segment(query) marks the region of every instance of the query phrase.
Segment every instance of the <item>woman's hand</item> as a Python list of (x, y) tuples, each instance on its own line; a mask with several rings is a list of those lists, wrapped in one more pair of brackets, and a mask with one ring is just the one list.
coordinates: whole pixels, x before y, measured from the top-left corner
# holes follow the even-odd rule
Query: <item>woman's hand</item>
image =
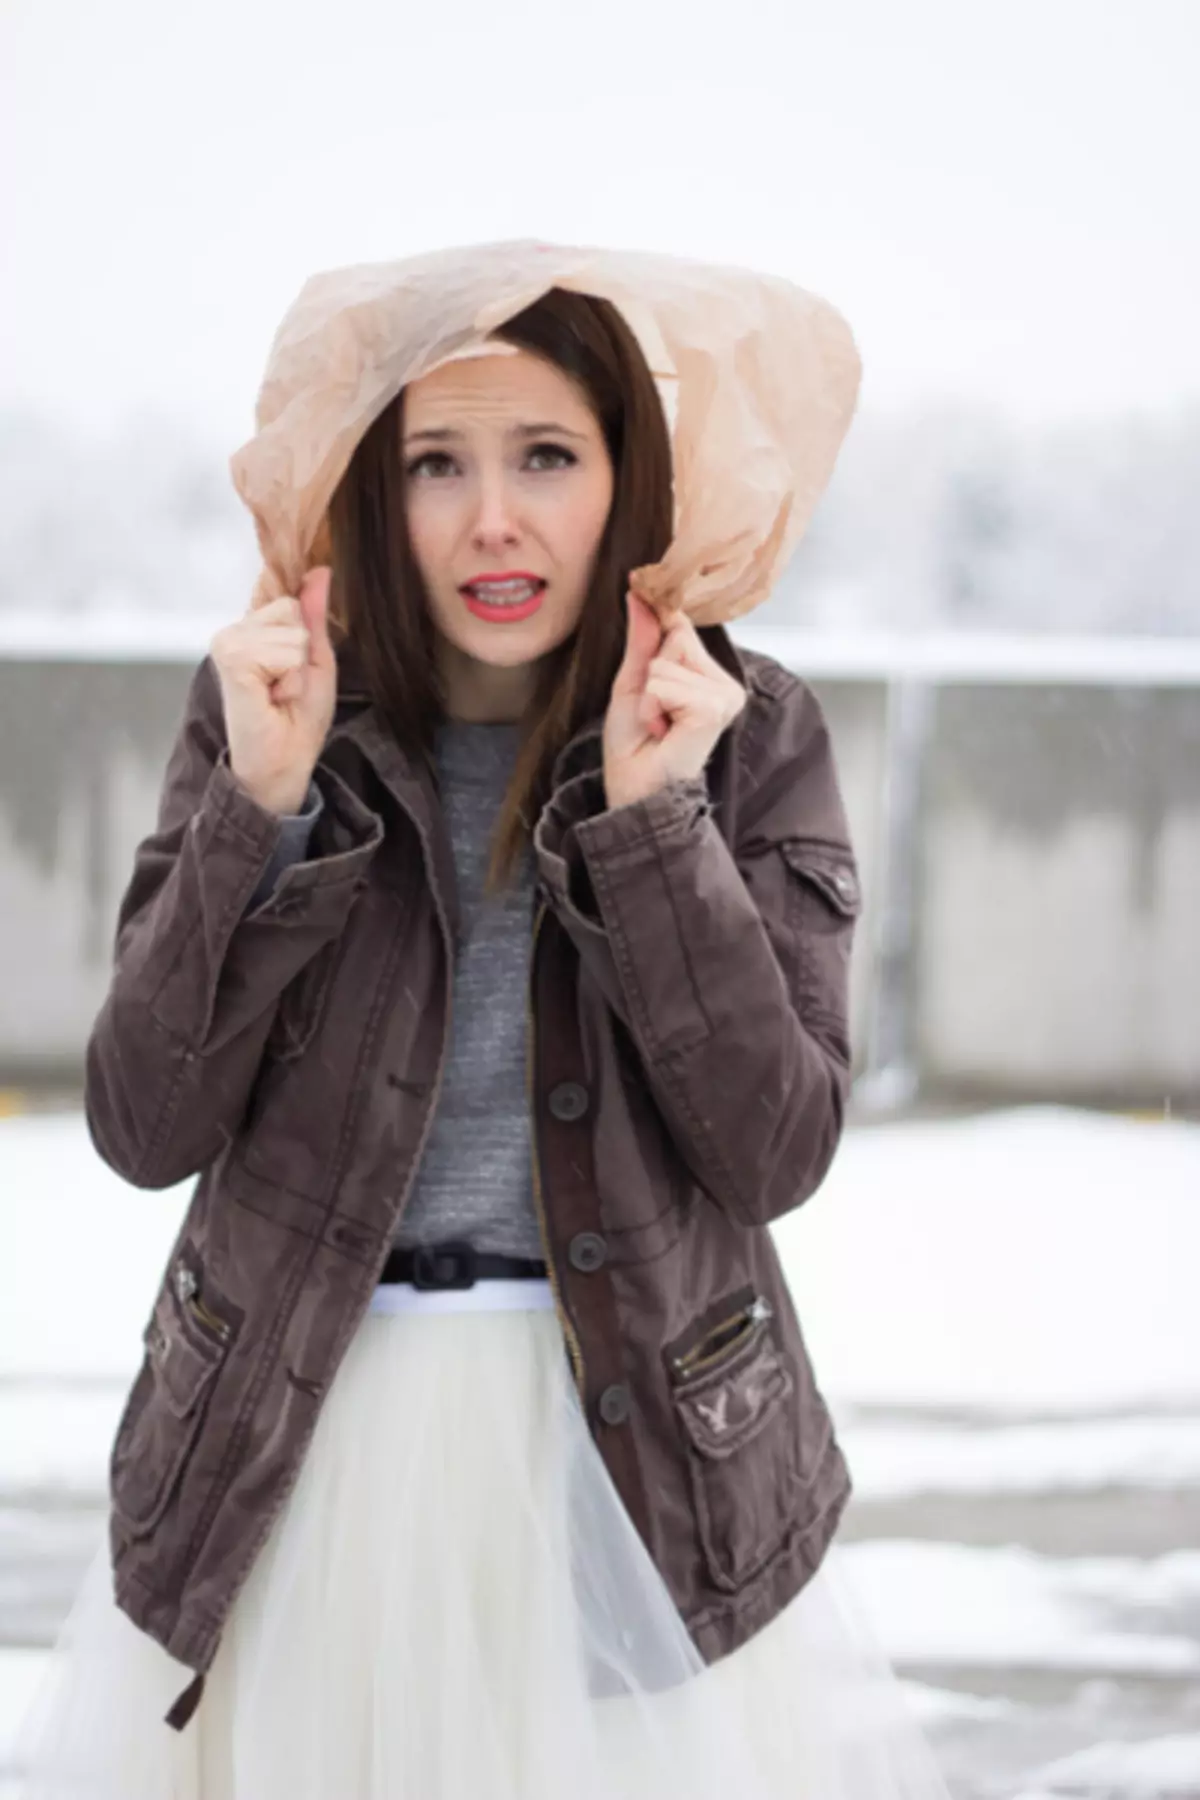
[(700, 774), (720, 734), (743, 708), (747, 697), (742, 685), (710, 656), (688, 616), (677, 610), (661, 625), (655, 611), (630, 590), (627, 597), (628, 631), (625, 655), (614, 679), (603, 735), (605, 793), (609, 808), (640, 799), (673, 780)]
[(322, 565), (305, 575), (298, 597), (282, 596), (218, 630), (209, 645), (221, 686), (231, 769), (243, 788), (262, 806), (281, 815), (300, 811), (333, 717), (337, 683), (336, 659), (326, 626), (331, 570)]

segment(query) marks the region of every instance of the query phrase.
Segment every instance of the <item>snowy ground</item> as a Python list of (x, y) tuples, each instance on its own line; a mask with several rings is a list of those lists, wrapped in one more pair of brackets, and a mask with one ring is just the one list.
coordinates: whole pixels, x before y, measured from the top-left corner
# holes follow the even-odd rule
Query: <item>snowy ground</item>
[[(1048, 1107), (941, 1123), (903, 1123), (852, 1130), (820, 1195), (775, 1229), (820, 1381), (834, 1409), (857, 1486), (841, 1539), (847, 1567), (933, 1738), (956, 1794), (972, 1800), (1197, 1800), (1200, 1795), (1200, 1310), (1194, 1298), (1200, 1260), (1200, 1126), (1094, 1116)], [(162, 1194), (131, 1191), (97, 1160), (78, 1114), (0, 1120), (0, 1797), (7, 1742), (90, 1549), (102, 1539), (104, 1466), (113, 1427), (140, 1352), (140, 1331), (191, 1185)]]

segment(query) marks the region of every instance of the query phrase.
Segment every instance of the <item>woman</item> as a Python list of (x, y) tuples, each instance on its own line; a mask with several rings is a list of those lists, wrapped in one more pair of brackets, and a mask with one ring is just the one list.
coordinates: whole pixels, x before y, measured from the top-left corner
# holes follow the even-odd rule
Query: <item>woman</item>
[(128, 1180), (152, 1188), (200, 1176), (146, 1327), (146, 1354), (113, 1443), (110, 1543), (89, 1570), (25, 1739), (29, 1800), (68, 1792), (124, 1800), (533, 1800), (552, 1795), (942, 1800), (937, 1771), (832, 1557), (850, 1482), (767, 1228), (818, 1188), (839, 1142), (849, 1082), (846, 970), (859, 893), (827, 732), (807, 685), (676, 606), (647, 604), (630, 580), (663, 565), (682, 503), (661, 391), (623, 310), (600, 295), (553, 287), (398, 387), (355, 441), (321, 526), (328, 559), (221, 631), (193, 678), (154, 833), (141, 844), (118, 922), (114, 979), (88, 1045), (86, 1109), (96, 1148)]

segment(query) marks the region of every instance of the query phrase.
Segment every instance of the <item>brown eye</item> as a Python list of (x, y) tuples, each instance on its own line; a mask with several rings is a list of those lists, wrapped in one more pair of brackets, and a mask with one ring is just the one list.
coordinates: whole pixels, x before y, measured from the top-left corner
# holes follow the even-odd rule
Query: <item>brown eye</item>
[(572, 452), (561, 446), (546, 442), (533, 446), (530, 452), (531, 457), (546, 455), (563, 459), (557, 466), (562, 467), (570, 466), (576, 463), (578, 459)]
[(418, 474), (427, 463), (449, 463), (453, 460), (445, 453), (439, 452), (428, 452), (414, 459), (406, 468), (406, 475), (410, 478)]

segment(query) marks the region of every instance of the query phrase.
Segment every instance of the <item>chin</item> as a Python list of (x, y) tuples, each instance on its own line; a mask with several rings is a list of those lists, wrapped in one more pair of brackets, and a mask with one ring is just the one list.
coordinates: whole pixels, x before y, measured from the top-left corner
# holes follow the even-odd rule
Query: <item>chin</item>
[(555, 626), (539, 619), (530, 621), (527, 625), (502, 625), (453, 635), (451, 640), (460, 651), (477, 661), (495, 667), (513, 667), (537, 661), (561, 644), (572, 632), (575, 623)]

